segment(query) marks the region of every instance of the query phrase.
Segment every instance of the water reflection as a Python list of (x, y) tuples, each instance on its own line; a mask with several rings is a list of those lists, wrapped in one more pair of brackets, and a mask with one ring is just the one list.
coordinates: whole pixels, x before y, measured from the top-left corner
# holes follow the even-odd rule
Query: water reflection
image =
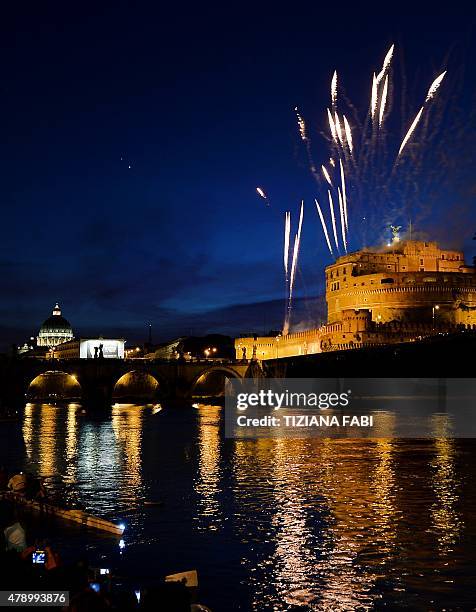
[(220, 427), (223, 408), (219, 406), (195, 404), (198, 416), (197, 430), (198, 438), (198, 467), (196, 481), (194, 487), (197, 497), (198, 506), (197, 519), (200, 528), (212, 530), (217, 530), (223, 522), (223, 511), (220, 503), (221, 483), (221, 434)]
[(456, 510), (460, 495), (460, 483), (455, 464), (455, 440), (446, 437), (451, 427), (446, 414), (442, 414), (433, 416), (433, 429), (435, 433), (435, 456), (431, 463), (433, 470), (433, 485), (436, 499), (431, 507), (431, 512), (440, 554), (445, 555), (451, 552), (460, 535), (463, 525), (460, 513)]
[[(48, 478), (48, 485), (81, 503), (95, 514), (125, 518), (128, 525), (125, 559), (135, 551), (134, 563), (139, 572), (156, 572), (156, 559), (164, 557), (164, 572), (197, 567), (207, 584), (218, 584), (215, 609), (272, 610), (306, 609), (323, 610), (396, 609), (406, 602), (408, 609), (434, 609), (433, 602), (447, 595), (450, 606), (470, 609), (465, 598), (474, 593), (471, 538), (476, 536), (470, 520), (463, 521), (463, 510), (468, 517), (476, 516), (475, 496), (466, 488), (474, 479), (474, 447), (462, 452), (462, 442), (447, 437), (450, 425), (445, 414), (433, 415), (434, 440), (401, 440), (386, 438), (369, 440), (289, 439), (224, 440), (222, 407), (199, 405), (193, 410), (159, 410), (149, 406), (115, 405), (110, 413), (99, 418), (83, 417), (74, 403), (62, 407), (45, 404), (26, 404), (21, 431), (26, 455), (5, 462), (23, 466)], [(149, 496), (167, 501), (163, 508), (144, 512), (143, 501)], [(385, 432), (392, 432), (394, 413), (384, 413)], [(468, 577), (466, 590), (451, 590), (463, 574)]]
[(126, 488), (129, 499), (137, 502), (144, 497), (143, 492), (142, 469), (142, 438), (143, 422), (145, 406), (122, 404), (114, 404), (112, 411), (112, 426), (116, 440), (117, 440), (122, 450), (122, 470), (124, 473), (124, 478), (122, 482), (122, 487)]

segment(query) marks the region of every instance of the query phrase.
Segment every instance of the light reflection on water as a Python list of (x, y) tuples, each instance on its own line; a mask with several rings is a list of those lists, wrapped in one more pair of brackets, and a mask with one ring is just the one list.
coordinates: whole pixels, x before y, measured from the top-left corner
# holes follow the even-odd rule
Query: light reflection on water
[[(203, 600), (216, 611), (230, 609), (255, 610), (348, 610), (405, 605), (427, 608), (441, 602), (466, 608), (476, 595), (472, 559), (475, 531), (474, 471), (476, 444), (446, 438), (444, 414), (434, 417), (435, 440), (369, 440), (287, 439), (224, 440), (222, 407), (201, 405), (158, 411), (157, 407), (116, 404), (108, 417), (94, 419), (81, 415), (77, 403), (62, 407), (45, 404), (27, 404), (21, 424), (1, 431), (1, 462), (44, 475), (49, 486), (71, 501), (82, 503), (90, 512), (127, 522), (126, 545), (121, 570), (152, 577), (196, 567), (199, 571)], [(88, 539), (89, 549), (107, 556), (114, 541)], [(145, 508), (144, 500), (165, 500), (164, 508)], [(392, 425), (393, 413), (386, 413), (387, 432)], [(8, 442), (19, 436), (25, 447)]]

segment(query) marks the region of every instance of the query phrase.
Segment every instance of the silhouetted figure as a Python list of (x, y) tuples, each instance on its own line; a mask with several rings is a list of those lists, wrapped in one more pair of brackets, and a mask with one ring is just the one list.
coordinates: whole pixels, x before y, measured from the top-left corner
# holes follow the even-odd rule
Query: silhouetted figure
[(95, 347), (94, 348), (94, 359), (98, 359), (98, 350), (99, 350), (97, 346)]
[(103, 359), (104, 357), (103, 348), (103, 344), (100, 344), (99, 347), (99, 359)]

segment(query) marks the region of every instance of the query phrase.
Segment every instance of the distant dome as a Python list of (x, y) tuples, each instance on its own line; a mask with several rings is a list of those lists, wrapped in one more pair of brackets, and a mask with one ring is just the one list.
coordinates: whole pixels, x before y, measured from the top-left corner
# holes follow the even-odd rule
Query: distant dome
[(51, 316), (41, 325), (37, 340), (38, 346), (44, 346), (53, 347), (70, 340), (73, 338), (73, 331), (69, 322), (62, 316), (60, 307), (58, 303), (56, 303)]

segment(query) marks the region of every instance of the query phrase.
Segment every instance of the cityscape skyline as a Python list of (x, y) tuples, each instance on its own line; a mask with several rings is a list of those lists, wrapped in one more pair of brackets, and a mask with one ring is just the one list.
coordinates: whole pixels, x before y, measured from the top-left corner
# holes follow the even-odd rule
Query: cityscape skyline
[[(411, 89), (422, 73), (432, 73), (451, 61), (458, 74), (450, 84), (458, 89), (460, 110), (470, 110), (474, 94), (474, 44), (471, 40), (471, 18), (462, 26), (459, 16), (418, 13), (409, 18), (382, 10), (378, 17), (348, 12), (339, 19), (339, 31), (328, 27), (333, 11), (306, 9), (294, 18), (260, 9), (237, 16), (224, 10), (182, 23), (174, 9), (149, 9), (148, 20), (143, 14), (129, 15), (125, 4), (114, 10), (105, 8), (89, 20), (82, 20), (65, 8), (26, 15), (12, 8), (2, 29), (4, 53), (8, 59), (2, 95), (6, 117), (1, 194), (4, 205), (4, 228), (1, 247), (2, 289), (0, 351), (33, 334), (56, 299), (83, 333), (129, 337), (134, 342), (147, 339), (150, 322), (157, 342), (190, 333), (203, 334), (213, 331), (235, 335), (248, 331), (269, 330), (283, 324), (284, 284), (281, 266), (282, 214), (290, 209), (295, 220), (301, 198), (305, 198), (305, 221), (300, 263), (302, 275), (297, 280), (294, 324), (307, 319), (316, 324), (322, 315), (323, 268), (330, 263), (313, 206), (315, 187), (304, 159), (293, 112), (296, 105), (303, 109), (316, 134), (322, 123), (321, 111), (327, 105), (329, 76), (338, 67), (347, 90), (356, 91), (359, 99), (367, 98), (367, 78), (392, 41), (404, 55)], [(475, 191), (472, 177), (463, 186), (454, 184), (454, 196), (462, 204), (459, 213), (451, 212), (452, 199), (436, 203), (434, 218), (423, 227), (431, 237), (464, 246), (467, 260), (471, 261), (475, 215), (464, 207)], [(256, 185), (263, 185), (270, 198), (269, 207), (255, 194)], [(431, 40), (415, 35), (426, 28), (432, 32)], [(286, 31), (287, 40), (285, 53), (279, 36)], [(452, 217), (459, 234), (446, 222)], [(358, 69), (349, 64), (349, 52)]]

